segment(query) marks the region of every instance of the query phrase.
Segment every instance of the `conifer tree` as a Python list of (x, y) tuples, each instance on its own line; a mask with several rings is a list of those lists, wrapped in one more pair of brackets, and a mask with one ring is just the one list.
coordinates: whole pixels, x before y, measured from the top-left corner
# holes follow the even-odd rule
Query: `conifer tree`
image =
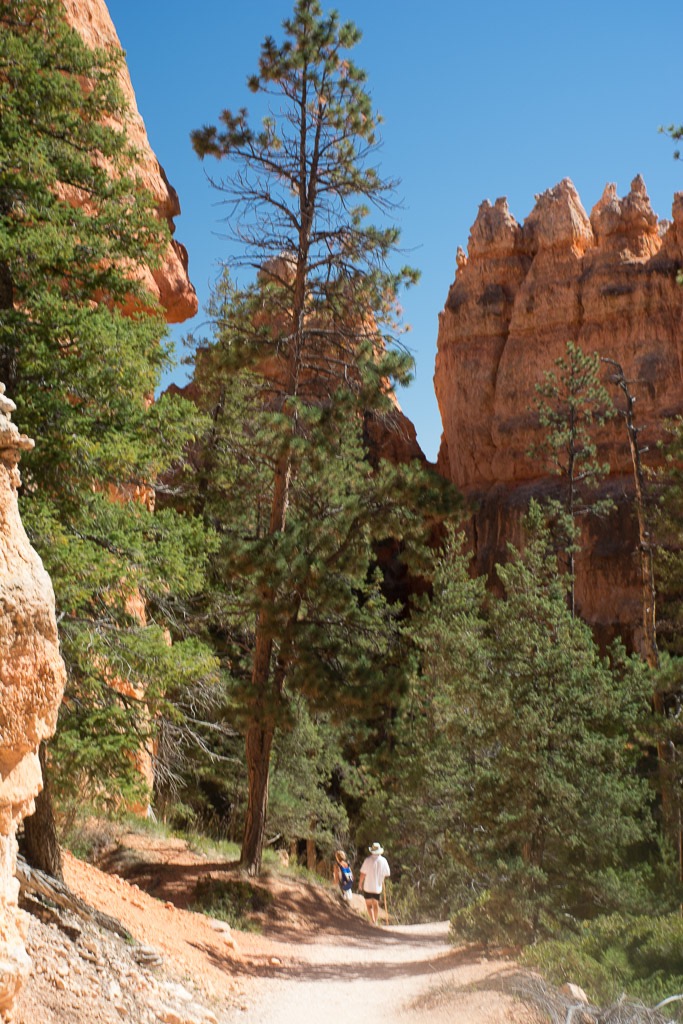
[(566, 346), (566, 354), (555, 361), (556, 370), (547, 372), (542, 383), (536, 385), (539, 422), (544, 431), (543, 439), (531, 449), (530, 454), (543, 460), (554, 475), (561, 479), (561, 494), (559, 499), (551, 499), (546, 504), (553, 523), (553, 530), (569, 581), (568, 599), (571, 612), (575, 615), (575, 558), (580, 545), (580, 520), (587, 515), (606, 516), (614, 506), (610, 498), (598, 499), (595, 492), (600, 481), (609, 471), (609, 464), (599, 462), (595, 431), (616, 414), (608, 391), (600, 382), (600, 359), (597, 353), (587, 354), (571, 340)]
[(272, 781), (268, 815), (269, 831), (291, 847), (293, 842), (305, 839), (324, 857), (331, 859), (343, 836), (348, 836), (349, 823), (347, 812), (335, 789), (335, 776), (349, 772), (341, 747), (339, 727), (331, 724), (327, 716), (309, 714), (305, 701), (299, 697), (290, 709), (291, 727), (276, 734), (272, 768)]
[[(683, 137), (683, 126), (674, 124), (673, 123), (665, 127), (660, 125), (659, 132), (668, 135), (673, 141), (678, 143)], [(680, 159), (681, 155), (680, 150), (677, 148), (674, 152), (674, 159)]]
[(468, 890), (471, 882), (469, 867), (471, 851), (465, 837), (469, 830), (468, 805), (472, 797), (472, 764), (477, 744), (473, 737), (487, 729), (486, 722), (479, 722), (478, 690), (486, 685), (491, 653), (485, 611), (486, 579), (471, 577), (464, 538), (449, 527), (431, 576), (431, 592), (413, 607), (403, 629), (411, 659), (409, 685), (392, 724), (388, 749), (379, 749), (371, 760), (379, 780), (377, 791), (364, 800), (363, 818), (371, 831), (392, 837), (392, 873), (406, 878), (392, 887), (406, 914), (422, 920), (444, 919)]
[(683, 646), (680, 640), (680, 627), (683, 620), (683, 559), (680, 554), (683, 549), (680, 525), (683, 506), (683, 477), (681, 457), (683, 452), (683, 424), (679, 418), (668, 423), (666, 437), (661, 446), (661, 452), (664, 462), (652, 476), (654, 499), (653, 519), (655, 523), (656, 541), (654, 555), (660, 604), (657, 620), (657, 629), (661, 632), (664, 649), (677, 656), (683, 654)]
[[(428, 527), (422, 512), (436, 496), (441, 501), (441, 487), (418, 468), (371, 464), (363, 440), (363, 424), (352, 397), (342, 391), (323, 404), (298, 404), (298, 433), (288, 494), (287, 527), (274, 536), (270, 531), (270, 514), (275, 487), (274, 474), (288, 418), (272, 405), (272, 382), (253, 370), (225, 371), (225, 349), (218, 326), (218, 340), (198, 353), (193, 384), (200, 406), (210, 415), (211, 427), (191, 452), (182, 484), (183, 500), (218, 535), (220, 547), (211, 560), (210, 587), (197, 611), (197, 622), (221, 660), (225, 674), (226, 716), (245, 734), (264, 721), (281, 754), (287, 747), (286, 735), (301, 721), (338, 723), (346, 719), (380, 718), (403, 684), (405, 669), (396, 613), (387, 602), (376, 563), (376, 545), (390, 537), (411, 539), (415, 565), (428, 562), (421, 549)], [(253, 666), (262, 616), (268, 621), (274, 653), (266, 686), (254, 687)], [(257, 765), (267, 788), (270, 757)], [(292, 774), (279, 758), (279, 781)], [(286, 800), (279, 785), (277, 819)], [(323, 787), (318, 796), (320, 807), (327, 805)], [(265, 808), (260, 826), (263, 836), (266, 824)]]
[(645, 783), (634, 776), (633, 765), (637, 752), (631, 741), (640, 716), (647, 712), (648, 683), (642, 663), (616, 648), (607, 659), (601, 658), (587, 626), (571, 615), (565, 603), (566, 587), (542, 527), (540, 512), (532, 506), (528, 525), (529, 543), (523, 555), (497, 570), (506, 592), (503, 600), (496, 601), (491, 612), (491, 633), (494, 650), (491, 679), (483, 691), (482, 714), (492, 743), (480, 743), (474, 781), (472, 839), (482, 858), (479, 877), (480, 899), (458, 919), (472, 930), (500, 929), (527, 939), (555, 928), (564, 915), (581, 919), (609, 907), (609, 871), (626, 865), (629, 846), (642, 838), (646, 803)]
[(653, 583), (653, 606), (655, 592), (654, 579), (656, 575), (657, 614), (656, 623), (658, 646), (655, 650), (656, 660), (654, 706), (660, 717), (655, 722), (662, 801), (662, 816), (665, 830), (677, 849), (679, 865), (679, 879), (683, 881), (683, 816), (681, 751), (683, 747), (680, 712), (683, 696), (683, 646), (680, 641), (681, 625), (683, 618), (683, 538), (681, 534), (681, 510), (683, 506), (683, 478), (681, 458), (683, 451), (683, 429), (679, 418), (668, 424), (667, 436), (661, 446), (664, 462), (650, 476), (649, 485), (652, 507), (647, 509), (654, 526), (654, 540), (650, 548), (654, 564)]
[[(267, 381), (268, 405), (279, 415), (277, 444), (273, 451), (262, 547), (276, 573), (261, 572), (250, 671), (250, 713), (246, 742), (250, 792), (241, 862), (251, 873), (259, 870), (267, 808), (268, 768), (276, 720), (275, 707), (296, 663), (291, 654), (301, 633), (314, 637), (312, 597), (293, 591), (283, 606), (287, 558), (300, 565), (290, 508), (300, 464), (318, 446), (320, 471), (347, 470), (354, 476), (364, 473), (356, 429), (367, 410), (389, 408), (388, 394), (391, 380), (406, 381), (411, 360), (389, 348), (396, 336), (396, 297), (399, 287), (416, 279), (410, 268), (393, 269), (388, 265), (399, 239), (394, 226), (373, 227), (366, 222), (371, 206), (383, 217), (391, 210), (394, 182), (384, 179), (370, 161), (377, 147), (378, 116), (373, 112), (363, 73), (347, 55), (361, 36), (354, 24), (340, 22), (336, 12), (324, 16), (318, 0), (296, 0), (292, 16), (284, 21), (284, 42), (268, 37), (262, 45), (258, 71), (248, 83), (267, 111), (259, 128), (251, 127), (246, 110), (222, 112), (219, 126), (208, 126), (192, 134), (198, 155), (229, 159), (235, 170), (215, 184), (226, 197), (228, 234), (238, 244), (233, 262), (259, 271), (258, 281), (235, 292), (223, 310), (220, 328), (231, 366), (259, 367)], [(360, 585), (368, 550), (353, 554), (358, 542), (371, 536), (360, 522), (344, 539), (355, 518), (340, 516), (336, 539), (324, 542), (319, 564), (322, 570), (326, 559), (337, 568), (349, 558), (350, 575), (337, 596), (352, 622), (358, 617), (349, 602), (352, 575)], [(337, 639), (338, 657), (308, 665), (299, 651), (299, 670), (337, 676), (337, 694), (345, 690), (338, 673), (344, 664), (343, 647), (344, 640)], [(358, 592), (365, 615), (381, 613), (365, 583)], [(332, 527), (331, 507), (320, 508), (328, 499), (311, 491), (308, 496)], [(322, 638), (330, 626), (322, 610), (317, 631)], [(342, 510), (352, 495), (343, 496), (344, 478), (337, 477)], [(348, 454), (336, 446), (339, 441), (350, 446)]]
[(394, 855), (421, 887), (421, 905), (452, 914), (455, 933), (477, 940), (525, 942), (558, 929), (568, 922), (619, 908), (617, 877), (628, 869), (630, 848), (648, 833), (647, 786), (632, 771), (638, 752), (633, 740), (639, 720), (647, 714), (649, 689), (646, 666), (617, 646), (602, 658), (585, 624), (571, 615), (566, 602), (566, 575), (560, 574), (540, 508), (532, 504), (526, 527), (528, 542), (522, 555), (511, 549), (511, 562), (496, 568), (505, 593), (484, 598), (483, 581), (468, 579), (465, 562), (448, 551), (436, 574), (433, 598), (409, 624), (420, 659), (397, 729), (399, 765), (385, 805), (402, 844)]
[[(143, 285), (142, 266), (155, 265), (169, 237), (135, 171), (136, 155), (123, 128), (125, 102), (117, 82), (123, 55), (115, 50), (90, 49), (66, 23), (62, 5), (54, 0), (0, 0), (0, 376), (17, 402), (17, 421), (38, 443), (23, 465), (22, 518), (53, 579), (68, 686), (56, 749), (64, 769), (58, 792), (64, 796), (68, 781), (80, 802), (89, 793), (119, 795), (135, 781), (134, 756), (150, 735), (153, 707), (173, 681), (212, 673), (210, 656), (193, 643), (168, 646), (168, 630), (178, 637), (179, 607), (201, 583), (205, 541), (194, 523), (181, 521), (174, 513), (153, 514), (154, 480), (189, 438), (196, 412), (190, 404), (167, 400), (149, 404), (169, 357), (162, 310)], [(86, 780), (99, 777), (90, 790)]]

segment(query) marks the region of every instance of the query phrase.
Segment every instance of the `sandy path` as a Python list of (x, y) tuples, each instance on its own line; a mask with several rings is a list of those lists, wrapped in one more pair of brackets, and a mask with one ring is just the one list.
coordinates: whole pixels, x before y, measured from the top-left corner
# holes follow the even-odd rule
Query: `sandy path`
[(70, 888), (93, 905), (120, 919), (138, 940), (152, 945), (163, 953), (167, 969), (181, 979), (189, 978), (213, 1000), (222, 1023), (230, 1024), (289, 1024), (306, 1019), (319, 1024), (386, 1024), (397, 1020), (408, 1024), (525, 1024), (529, 1019), (522, 1007), (500, 991), (500, 982), (518, 967), (511, 961), (490, 959), (471, 948), (454, 949), (447, 941), (448, 923), (372, 928), (365, 917), (363, 899), (354, 895), (355, 910), (342, 909), (332, 890), (274, 878), (268, 882), (277, 912), (264, 923), (264, 934), (235, 932), (232, 947), (206, 917), (184, 910), (198, 877), (217, 875), (225, 866), (189, 852), (182, 841), (135, 839), (129, 842), (155, 861), (147, 864), (140, 882), (154, 890), (156, 897), (115, 875), (106, 874), (67, 855), (64, 872)]
[[(272, 964), (267, 974), (252, 979), (247, 986), (249, 1000), (231, 1019), (249, 1024), (288, 1024), (306, 1018), (328, 1024), (384, 1024), (399, 1020), (411, 1024), (508, 1024), (525, 1019), (522, 1010), (495, 988), (495, 982), (512, 969), (507, 961), (491, 961), (464, 950), (454, 950), (447, 942), (447, 923), (425, 925), (367, 929), (367, 935), (348, 937), (340, 944), (338, 935), (297, 944), (296, 948), (283, 946), (281, 964)], [(480, 990), (469, 987), (490, 979), (494, 986)]]

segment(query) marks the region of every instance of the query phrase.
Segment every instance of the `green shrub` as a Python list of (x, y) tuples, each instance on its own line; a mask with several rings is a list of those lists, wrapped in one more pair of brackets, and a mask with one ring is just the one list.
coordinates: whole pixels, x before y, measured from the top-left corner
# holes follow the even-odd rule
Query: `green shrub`
[(556, 926), (543, 909), (549, 898), (547, 877), (543, 871), (515, 858), (507, 862), (499, 861), (497, 865), (498, 873), (494, 884), (471, 899), (451, 916), (451, 941), (458, 941), (463, 939), (490, 945), (525, 945), (533, 941), (539, 934), (549, 936)]
[(60, 843), (75, 856), (84, 861), (97, 864), (104, 853), (118, 843), (123, 833), (128, 832), (139, 834), (168, 835), (168, 830), (164, 824), (150, 818), (143, 818), (124, 811), (106, 816), (97, 813), (97, 809), (88, 805), (77, 806), (74, 804), (69, 806), (65, 813), (61, 808), (57, 820)]
[(409, 924), (420, 923), (434, 919), (425, 905), (425, 901), (421, 897), (421, 893), (418, 888), (403, 881), (392, 883), (388, 891), (387, 905), (391, 924)]
[(117, 842), (122, 828), (121, 824), (109, 819), (91, 816), (80, 818), (73, 817), (65, 823), (60, 835), (61, 844), (75, 856), (81, 860), (92, 863), (96, 863), (104, 851)]
[(268, 909), (273, 901), (272, 895), (261, 887), (240, 879), (226, 879), (222, 880), (206, 879), (198, 881), (195, 892), (195, 899), (189, 909), (227, 922), (230, 926), (243, 931), (258, 931), (260, 927), (254, 916)]
[(192, 851), (203, 855), (208, 859), (229, 862), (239, 862), (240, 856), (240, 848), (236, 843), (225, 840), (216, 839), (193, 831), (182, 835), (187, 841), (188, 848)]
[[(550, 981), (557, 984), (571, 981), (583, 987), (594, 1002), (604, 1005), (616, 1001), (623, 993), (648, 1005), (654, 1005), (669, 996), (683, 991), (683, 918), (678, 914), (655, 917), (630, 917), (614, 914), (584, 924), (577, 935), (561, 940), (542, 942), (523, 953), (522, 962), (538, 970)], [(679, 1004), (674, 1004), (671, 1012), (680, 1020), (683, 1010)]]

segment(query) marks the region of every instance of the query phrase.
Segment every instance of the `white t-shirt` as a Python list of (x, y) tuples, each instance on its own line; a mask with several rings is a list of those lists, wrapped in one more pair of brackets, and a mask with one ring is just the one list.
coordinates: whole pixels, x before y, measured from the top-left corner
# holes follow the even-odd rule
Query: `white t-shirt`
[(372, 854), (365, 858), (359, 873), (364, 876), (363, 890), (368, 893), (375, 893), (379, 895), (381, 893), (384, 879), (390, 876), (390, 869), (387, 861), (382, 855)]

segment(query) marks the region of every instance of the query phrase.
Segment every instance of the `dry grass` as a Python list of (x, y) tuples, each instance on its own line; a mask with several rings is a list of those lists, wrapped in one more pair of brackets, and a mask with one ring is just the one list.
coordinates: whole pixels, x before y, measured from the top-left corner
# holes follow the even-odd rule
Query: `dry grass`
[(655, 1008), (650, 1008), (623, 996), (614, 1004), (605, 1008), (601, 1008), (578, 1002), (547, 983), (537, 975), (518, 972), (502, 980), (501, 989), (533, 1007), (539, 1015), (539, 1019), (550, 1024), (670, 1024), (671, 1019)]
[[(543, 980), (540, 976), (525, 971), (513, 971), (506, 975), (466, 986), (468, 991), (499, 991), (524, 1004), (531, 1013), (529, 1020), (535, 1024), (671, 1024), (671, 1019), (655, 1008), (651, 1008), (623, 997), (613, 1005), (603, 1008), (579, 1002)], [(445, 981), (434, 986), (413, 1003), (414, 1009), (431, 1010), (447, 1007), (455, 1002), (463, 992), (463, 987), (454, 982)]]

